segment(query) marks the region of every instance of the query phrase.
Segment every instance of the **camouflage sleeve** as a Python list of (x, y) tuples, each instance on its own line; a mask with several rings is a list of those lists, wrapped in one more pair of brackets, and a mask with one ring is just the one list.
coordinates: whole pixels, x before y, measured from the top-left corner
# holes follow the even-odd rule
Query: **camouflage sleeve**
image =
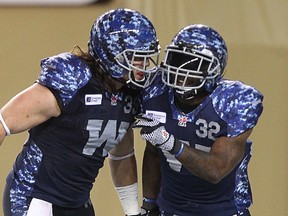
[(221, 95), (221, 97), (217, 99), (218, 101), (216, 110), (221, 111), (221, 113), (219, 113), (220, 117), (226, 121), (228, 125), (227, 132), (227, 137), (234, 137), (252, 128), (256, 125), (259, 118), (263, 110), (263, 95), (259, 91), (252, 87), (239, 82), (235, 84), (228, 86)]
[(168, 88), (162, 81), (162, 74), (159, 70), (154, 80), (150, 86), (144, 89), (143, 88), (141, 93), (142, 97), (142, 100), (145, 101), (158, 96), (168, 89)]
[(58, 101), (62, 106), (66, 106), (70, 102), (77, 91), (87, 83), (91, 76), (91, 73), (87, 65), (81, 59), (76, 56), (69, 53), (63, 53), (58, 55), (43, 59), (41, 62), (41, 71), (38, 77), (37, 82), (49, 88), (52, 92), (57, 94), (56, 97)]

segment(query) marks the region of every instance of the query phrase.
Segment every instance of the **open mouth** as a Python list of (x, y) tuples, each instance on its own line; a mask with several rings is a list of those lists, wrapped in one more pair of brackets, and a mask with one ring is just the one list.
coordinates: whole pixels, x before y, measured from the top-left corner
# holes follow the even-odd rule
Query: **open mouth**
[(135, 80), (138, 81), (144, 81), (145, 79), (145, 73), (143, 72), (137, 72), (135, 75)]

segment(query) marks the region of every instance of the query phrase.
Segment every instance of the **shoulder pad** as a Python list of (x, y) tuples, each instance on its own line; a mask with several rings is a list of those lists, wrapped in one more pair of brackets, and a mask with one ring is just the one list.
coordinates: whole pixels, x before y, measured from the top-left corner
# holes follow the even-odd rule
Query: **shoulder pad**
[(64, 105), (69, 102), (77, 91), (79, 89), (85, 85), (91, 77), (91, 73), (89, 68), (82, 59), (70, 53), (66, 52), (58, 55), (43, 59), (41, 62), (41, 71), (38, 77), (37, 82), (52, 89), (56, 90), (59, 94), (61, 98)]
[(224, 79), (210, 96), (212, 98), (214, 107), (219, 116), (228, 123), (228, 136), (236, 136), (255, 126), (263, 110), (263, 95), (257, 90), (253, 87), (245, 84), (239, 81), (226, 81)]

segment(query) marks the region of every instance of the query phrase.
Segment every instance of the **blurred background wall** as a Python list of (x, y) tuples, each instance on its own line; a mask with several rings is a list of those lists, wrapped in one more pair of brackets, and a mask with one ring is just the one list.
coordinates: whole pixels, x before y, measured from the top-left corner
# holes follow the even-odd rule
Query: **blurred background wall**
[[(286, 133), (288, 132), (288, 106), (286, 94), (288, 90), (288, 26), (287, 22), (288, 0), (244, 0), (240, 1), (232, 0), (134, 0), (112, 0), (105, 2), (81, 6), (51, 6), (47, 7), (31, 6), (0, 6), (0, 108), (4, 105), (10, 98), (33, 83), (40, 70), (39, 63), (42, 58), (52, 55), (71, 50), (75, 44), (86, 47), (91, 25), (98, 16), (110, 9), (118, 7), (128, 7), (144, 13), (155, 24), (163, 53), (166, 46), (177, 31), (186, 25), (194, 23), (201, 23), (213, 26), (225, 38), (229, 51), (229, 60), (226, 78), (240, 80), (254, 86), (264, 94), (264, 112), (251, 137), (254, 143), (253, 154), (249, 169), (250, 178), (254, 197), (254, 204), (251, 209), (252, 215), (256, 216), (287, 215), (288, 209), (288, 161), (288, 145)], [(92, 199), (98, 216), (123, 215), (119, 202), (110, 178), (108, 163), (100, 172), (92, 192)], [(24, 133), (7, 137), (0, 149), (0, 194), (2, 194), (6, 176), (10, 169), (27, 136), (26, 131)], [(136, 132), (136, 154), (138, 162), (140, 185), (141, 189), (141, 163), (144, 143)], [(2, 206), (0, 206), (0, 215), (2, 215)]]

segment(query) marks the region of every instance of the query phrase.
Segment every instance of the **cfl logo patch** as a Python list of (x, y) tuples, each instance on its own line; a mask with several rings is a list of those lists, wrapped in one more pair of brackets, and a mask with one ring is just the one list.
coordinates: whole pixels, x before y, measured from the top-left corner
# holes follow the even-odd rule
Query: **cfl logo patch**
[(182, 117), (178, 118), (178, 126), (184, 127), (188, 126), (187, 125), (188, 118), (185, 116), (180, 116)]

